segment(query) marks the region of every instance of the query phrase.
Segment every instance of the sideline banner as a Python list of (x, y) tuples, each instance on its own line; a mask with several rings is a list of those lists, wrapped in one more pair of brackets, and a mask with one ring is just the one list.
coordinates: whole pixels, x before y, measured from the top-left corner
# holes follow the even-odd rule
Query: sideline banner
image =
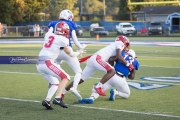
[[(36, 64), (36, 63), (40, 64), (44, 64), (44, 61), (49, 59), (50, 60), (47, 56), (40, 56), (42, 57), (34, 56), (0, 56), (0, 64)], [(84, 62), (92, 56), (93, 55), (88, 55), (90, 56), (86, 56), (79, 59), (79, 62), (82, 63)]]
[(38, 60), (38, 56), (0, 56), (0, 64), (36, 64)]

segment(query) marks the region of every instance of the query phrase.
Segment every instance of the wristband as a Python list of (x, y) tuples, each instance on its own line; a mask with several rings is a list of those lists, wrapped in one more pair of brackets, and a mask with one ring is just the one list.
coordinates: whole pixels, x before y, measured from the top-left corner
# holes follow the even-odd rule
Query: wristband
[(126, 65), (128, 68), (130, 64), (128, 61)]

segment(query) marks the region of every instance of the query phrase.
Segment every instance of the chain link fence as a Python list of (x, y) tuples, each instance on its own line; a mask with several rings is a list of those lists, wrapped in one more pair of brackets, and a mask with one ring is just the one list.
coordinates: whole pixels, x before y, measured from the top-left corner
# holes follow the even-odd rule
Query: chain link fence
[[(110, 36), (124, 35), (129, 36), (167, 36), (167, 32), (168, 34), (168, 36), (180, 36), (180, 25), (177, 25), (172, 28), (176, 28), (172, 30), (169, 28), (165, 26), (162, 28), (148, 28), (150, 27), (145, 28), (141, 25), (142, 26), (135, 25), (137, 26), (132, 26), (136, 29), (135, 30), (132, 34), (132, 32), (128, 33), (129, 30), (127, 28), (125, 33), (121, 32), (118, 32), (116, 25), (112, 25), (110, 26), (98, 26), (103, 28), (102, 31), (97, 32), (93, 31), (95, 33), (91, 34), (92, 31), (89, 30), (90, 26), (82, 26), (82, 31), (81, 29), (82, 34), (79, 35), (77, 30), (76, 30), (78, 37), (92, 37), (96, 35), (107, 37)], [(1, 37), (43, 37), (47, 31), (48, 29), (48, 27), (46, 26), (40, 26), (40, 30), (38, 31), (34, 31), (33, 26), (8, 26), (5, 28), (3, 28), (1, 35)], [(149, 34), (150, 30), (153, 31), (163, 30), (162, 31), (162, 33), (154, 32), (154, 34)], [(109, 33), (107, 34), (101, 34), (105, 31)]]

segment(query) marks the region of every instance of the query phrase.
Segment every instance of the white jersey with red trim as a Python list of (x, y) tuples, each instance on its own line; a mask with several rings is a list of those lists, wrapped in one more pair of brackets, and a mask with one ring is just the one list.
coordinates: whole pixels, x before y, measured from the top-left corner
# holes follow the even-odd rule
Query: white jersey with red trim
[(95, 53), (93, 54), (96, 55), (100, 55), (105, 61), (109, 61), (108, 60), (111, 56), (115, 56), (116, 54), (116, 50), (119, 49), (122, 51), (124, 48), (125, 47), (123, 42), (121, 41), (116, 41), (112, 43), (101, 49)]
[(55, 60), (58, 56), (60, 52), (60, 48), (63, 47), (65, 47), (69, 45), (69, 41), (66, 37), (59, 35), (53, 34), (55, 33), (48, 33), (50, 32), (46, 33), (45, 38), (44, 36), (45, 40), (43, 44), (43, 47), (40, 52), (39, 54), (39, 58), (40, 60), (42, 56), (42, 59), (46, 59)]

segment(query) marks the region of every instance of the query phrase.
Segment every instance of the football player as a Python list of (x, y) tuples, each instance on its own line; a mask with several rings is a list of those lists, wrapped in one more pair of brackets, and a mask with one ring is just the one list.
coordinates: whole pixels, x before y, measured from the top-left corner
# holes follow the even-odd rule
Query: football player
[[(130, 91), (127, 81), (126, 83), (126, 78), (128, 78), (132, 80), (135, 78), (135, 74), (136, 70), (138, 70), (140, 66), (139, 62), (135, 58), (136, 54), (135, 54), (134, 50), (130, 49), (126, 54), (125, 50), (123, 53), (122, 51), (122, 55), (126, 61), (134, 66), (134, 68), (131, 72), (130, 69), (119, 61), (117, 59), (115, 66), (114, 66), (116, 73), (116, 74), (105, 83), (103, 89), (105, 91), (111, 88), (111, 87), (115, 87), (117, 89), (111, 89), (110, 91), (110, 95), (109, 99), (110, 101), (114, 101), (115, 100), (115, 96), (118, 96), (124, 98), (128, 98), (130, 95)], [(92, 92), (90, 98), (84, 98), (81, 100), (79, 100), (79, 103), (86, 104), (93, 104), (95, 99), (96, 99), (100, 96), (99, 95), (93, 87)]]
[[(64, 22), (58, 22), (55, 27), (54, 32), (55, 33), (52, 33), (52, 29), (50, 28), (49, 32), (47, 32), (44, 38), (45, 39), (43, 45), (43, 46), (39, 54), (39, 59), (36, 65), (38, 71), (51, 85), (51, 86), (48, 91), (47, 95), (45, 99), (42, 103), (42, 105), (46, 107), (48, 110), (52, 110), (53, 109), (50, 103), (50, 101), (52, 97), (55, 93), (57, 90), (57, 94), (54, 100), (53, 99), (53, 104), (55, 104), (59, 105), (64, 108), (68, 108), (67, 107), (60, 98), (61, 98), (62, 91), (63, 91), (66, 85), (70, 79), (70, 76), (58, 65), (54, 63), (61, 51), (63, 51), (68, 55), (71, 57), (77, 57), (80, 53), (81, 55), (81, 51), (75, 52), (71, 49), (69, 49), (69, 39), (68, 41), (69, 33), (69, 26)], [(59, 84), (59, 80), (57, 79), (61, 79), (61, 81)]]
[[(94, 87), (94, 89), (98, 94), (102, 96), (106, 96), (106, 95), (103, 89), (103, 84), (105, 83), (116, 73), (113, 67), (108, 63), (108, 59), (112, 56), (111, 61), (118, 59), (116, 60), (118, 60), (124, 65), (128, 67), (130, 71), (134, 69), (131, 63), (127, 62), (121, 55), (121, 52), (126, 49), (129, 48), (130, 44), (129, 40), (127, 37), (123, 36), (119, 35), (121, 36), (116, 37), (115, 42), (112, 43), (101, 49), (92, 55), (87, 61), (85, 69), (83, 70), (81, 79), (79, 83), (80, 84), (87, 80), (96, 70), (98, 70), (102, 71), (106, 73), (102, 78), (98, 84)], [(78, 100), (82, 100), (80, 99), (82, 98), (79, 93), (74, 93)], [(73, 83), (72, 81), (66, 88), (67, 92), (69, 90)], [(113, 55), (115, 57), (112, 57)]]
[[(71, 42), (70, 39), (71, 36), (75, 44), (79, 49), (83, 50), (86, 46), (87, 45), (83, 44), (81, 45), (78, 40), (76, 35), (76, 31), (74, 31), (78, 28), (77, 27), (75, 22), (73, 22), (74, 17), (72, 12), (69, 10), (66, 9), (61, 11), (59, 16), (59, 20), (53, 21), (50, 22), (48, 28), (53, 27), (54, 29), (54, 27), (57, 23), (58, 22), (62, 21), (66, 22), (69, 26), (70, 27), (69, 38), (69, 46), (73, 47), (72, 46)], [(70, 67), (74, 72), (75, 73), (73, 85), (71, 89), (69, 90), (73, 93), (77, 93), (77, 87), (81, 77), (82, 70), (80, 66), (80, 64), (77, 57), (73, 57), (73, 58), (69, 56), (63, 51), (59, 54), (59, 55), (57, 59), (56, 58), (56, 63), (59, 64), (63, 61), (61, 60), (65, 60)], [(66, 91), (65, 89), (64, 94)]]

